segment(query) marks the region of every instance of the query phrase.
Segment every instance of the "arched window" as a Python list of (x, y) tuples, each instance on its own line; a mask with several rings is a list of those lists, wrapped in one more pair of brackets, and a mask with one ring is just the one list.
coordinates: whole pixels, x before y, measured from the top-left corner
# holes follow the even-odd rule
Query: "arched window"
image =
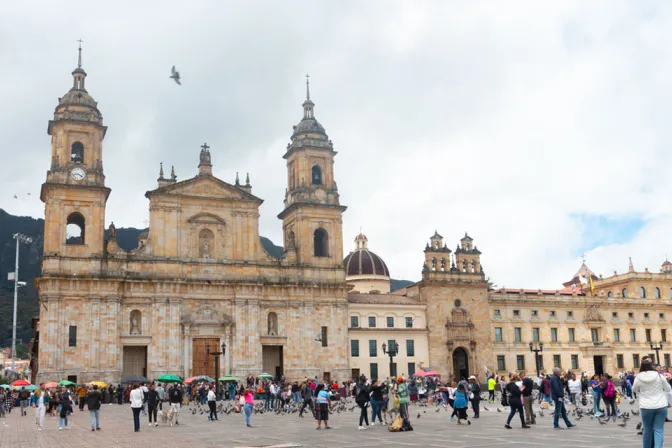
[(607, 294), (607, 295), (608, 298), (612, 298), (613, 296), (613, 294), (610, 290)]
[(639, 290), (640, 298), (646, 298), (646, 291), (644, 287), (640, 287)]
[(660, 288), (656, 287), (655, 290), (655, 297), (656, 299), (660, 299), (661, 297), (661, 293)]
[(441, 272), (445, 272), (446, 270), (446, 259), (442, 257), (440, 267), (441, 268)]
[(316, 165), (312, 167), (312, 184), (315, 185), (322, 185), (322, 172), (321, 168), (317, 165)]
[(273, 336), (277, 336), (278, 334), (278, 317), (276, 313), (271, 311), (268, 315), (267, 319), (268, 323), (268, 335)]
[(199, 258), (206, 258), (204, 259), (214, 258), (214, 234), (211, 230), (206, 228), (207, 229), (202, 229), (199, 233)]
[(476, 272), (475, 263), (475, 262), (473, 259), (471, 262), (471, 272), (474, 273)]
[(324, 229), (320, 228), (314, 231), (314, 255), (317, 257), (328, 257), (328, 234)]
[(83, 163), (84, 161), (84, 147), (82, 143), (78, 141), (74, 143), (73, 143), (71, 147), (71, 161), (75, 163)]
[(467, 264), (466, 260), (462, 260), (462, 272), (465, 273), (467, 272)]
[(624, 288), (622, 291), (622, 297), (627, 298), (628, 296), (628, 292), (627, 288)]
[(129, 335), (142, 335), (142, 313), (138, 310), (133, 310), (130, 314), (130, 320)]
[(436, 271), (437, 261), (436, 263), (436, 258), (432, 258), (431, 267), (431, 269), (432, 271)]
[(67, 218), (66, 225), (66, 244), (79, 245), (85, 244), (85, 221), (84, 216), (77, 212), (75, 212), (70, 214)]

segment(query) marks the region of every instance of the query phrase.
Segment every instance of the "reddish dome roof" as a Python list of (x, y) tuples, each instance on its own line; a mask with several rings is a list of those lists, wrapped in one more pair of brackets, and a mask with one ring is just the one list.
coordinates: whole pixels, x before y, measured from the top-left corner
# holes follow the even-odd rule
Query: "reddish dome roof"
[(346, 272), (346, 276), (371, 275), (390, 276), (389, 271), (384, 261), (379, 256), (365, 248), (361, 248), (347, 255), (343, 261)]

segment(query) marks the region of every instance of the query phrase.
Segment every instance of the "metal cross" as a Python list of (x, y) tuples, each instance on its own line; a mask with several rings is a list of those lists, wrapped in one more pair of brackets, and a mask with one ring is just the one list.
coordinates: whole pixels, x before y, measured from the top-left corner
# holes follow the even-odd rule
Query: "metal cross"
[(210, 147), (206, 144), (208, 143), (204, 143), (201, 147), (204, 151), (207, 151)]
[(80, 39), (78, 39), (79, 45), (80, 43), (80, 49), (81, 47), (81, 43), (83, 43), (83, 41), (80, 37)]
[(582, 253), (582, 263), (585, 264), (585, 253)]

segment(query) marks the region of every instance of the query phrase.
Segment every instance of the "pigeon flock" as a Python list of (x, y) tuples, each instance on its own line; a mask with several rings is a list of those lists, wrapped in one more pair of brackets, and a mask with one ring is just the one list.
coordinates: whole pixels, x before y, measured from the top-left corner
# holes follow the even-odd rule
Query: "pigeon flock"
[[(632, 427), (629, 422), (633, 416), (640, 416), (640, 411), (636, 409), (626, 412), (620, 412), (618, 416), (607, 416), (603, 413), (597, 417), (594, 416), (593, 401), (592, 395), (587, 394), (587, 406), (575, 408), (573, 404), (566, 404), (568, 417), (573, 420), (580, 421), (585, 418), (600, 425), (609, 425), (623, 428)], [(292, 403), (283, 407), (277, 407), (273, 409), (266, 409), (264, 401), (260, 399), (254, 406), (253, 415), (286, 415), (299, 414), (301, 403)], [(452, 408), (436, 402), (431, 403), (426, 399), (422, 399), (409, 404), (414, 410), (410, 412), (411, 418), (420, 419), (429, 410), (438, 413), (442, 410), (446, 412), (452, 412)], [(353, 413), (353, 422), (355, 422), (360, 412), (359, 406), (355, 403), (354, 398), (351, 397), (334, 402), (329, 414)], [(217, 406), (217, 412), (219, 416), (239, 413), (236, 403), (232, 401), (220, 401)], [(186, 413), (193, 415), (201, 415), (207, 418), (209, 414), (209, 409), (207, 405), (202, 405), (193, 400), (187, 407)], [(487, 396), (483, 394), (481, 402), (481, 410), (487, 412), (494, 412), (501, 413), (503, 419), (508, 415), (510, 408), (497, 406), (491, 409), (482, 403), (487, 403)], [(546, 410), (539, 408), (535, 414), (535, 418), (541, 418), (548, 417), (552, 419), (554, 414), (553, 403), (549, 403), (550, 408)], [(639, 421), (635, 427), (638, 435), (642, 435), (642, 425)], [(384, 419), (388, 422), (392, 421), (391, 416), (383, 413)], [(310, 409), (306, 408), (304, 413), (310, 416)], [(632, 398), (628, 403), (632, 405), (636, 402)], [(370, 409), (366, 410), (370, 413)]]

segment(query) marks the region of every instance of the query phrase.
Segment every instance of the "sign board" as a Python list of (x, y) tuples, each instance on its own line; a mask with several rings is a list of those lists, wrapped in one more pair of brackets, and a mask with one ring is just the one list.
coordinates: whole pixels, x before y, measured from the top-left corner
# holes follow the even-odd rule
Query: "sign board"
[(15, 273), (13, 272), (9, 272), (8, 275), (8, 280), (13, 281), (15, 280)]

